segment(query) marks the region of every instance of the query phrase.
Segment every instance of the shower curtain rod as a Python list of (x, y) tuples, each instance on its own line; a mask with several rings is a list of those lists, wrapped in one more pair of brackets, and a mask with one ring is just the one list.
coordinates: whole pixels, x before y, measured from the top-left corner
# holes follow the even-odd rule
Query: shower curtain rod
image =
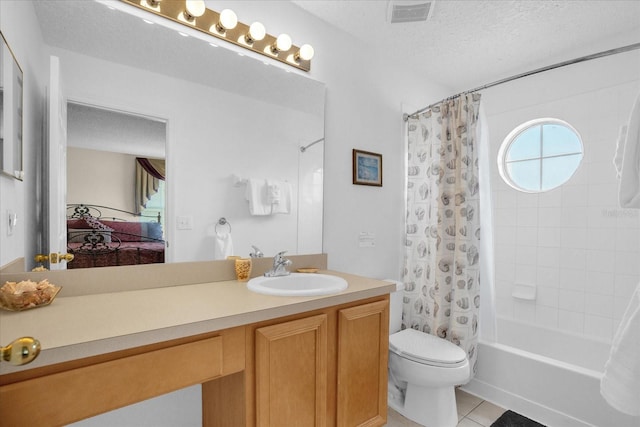
[(454, 99), (464, 94), (476, 92), (495, 86), (522, 78), (558, 68), (608, 56), (629, 51), (640, 49), (640, 43), (636, 43), (629, 45), (604, 51), (547, 66), (530, 71), (505, 78), (483, 85), (471, 90), (464, 91), (452, 96), (445, 98), (438, 102), (418, 110), (410, 114), (403, 114), (403, 120), (406, 121), (411, 117), (413, 117), (439, 104), (444, 101)]
[(305, 146), (301, 146), (300, 149), (300, 150), (303, 154), (307, 149), (316, 144), (323, 141), (324, 139), (324, 137), (312, 142)]

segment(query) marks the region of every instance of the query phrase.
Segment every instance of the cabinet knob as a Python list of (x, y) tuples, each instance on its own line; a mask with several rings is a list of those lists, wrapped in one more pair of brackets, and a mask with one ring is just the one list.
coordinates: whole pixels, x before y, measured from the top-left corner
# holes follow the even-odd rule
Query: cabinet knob
[(41, 348), (40, 342), (38, 340), (31, 337), (23, 337), (15, 340), (5, 347), (0, 347), (0, 360), (8, 362), (11, 364), (16, 366), (28, 364), (32, 361), (39, 355)]

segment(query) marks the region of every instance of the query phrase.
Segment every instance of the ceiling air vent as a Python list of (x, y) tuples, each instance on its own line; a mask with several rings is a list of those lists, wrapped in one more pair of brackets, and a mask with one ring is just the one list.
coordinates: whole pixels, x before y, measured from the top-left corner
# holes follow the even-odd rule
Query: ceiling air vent
[(428, 1), (422, 0), (418, 1), (398, 0), (389, 0), (388, 17), (389, 22), (394, 23), (419, 22), (428, 20), (431, 16), (433, 12), (433, 8), (435, 1)]

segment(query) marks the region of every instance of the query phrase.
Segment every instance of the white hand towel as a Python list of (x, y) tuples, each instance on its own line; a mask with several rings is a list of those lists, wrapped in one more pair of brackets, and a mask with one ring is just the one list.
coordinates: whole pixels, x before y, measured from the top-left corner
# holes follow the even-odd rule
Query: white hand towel
[(229, 256), (233, 255), (233, 244), (230, 232), (223, 234), (216, 232), (215, 240), (214, 255), (214, 259), (219, 260), (224, 260)]
[(600, 390), (602, 395), (611, 406), (624, 413), (635, 416), (640, 416), (640, 283), (636, 289), (624, 314), (613, 341), (610, 357), (605, 366), (605, 371), (601, 381)]
[(247, 180), (245, 195), (245, 197), (249, 203), (249, 211), (251, 215), (271, 215), (271, 205), (266, 203), (266, 181), (263, 179), (256, 179), (252, 178)]
[(627, 130), (627, 126), (625, 125), (620, 127), (616, 148), (616, 153), (613, 160), (614, 165), (616, 169), (617, 175), (617, 179), (621, 179), (622, 166), (624, 155), (624, 150), (626, 139)]
[(632, 109), (627, 127), (619, 186), (619, 203), (622, 208), (640, 208), (640, 94), (636, 100)]
[(278, 182), (268, 181), (267, 184), (267, 202), (271, 205), (275, 205), (281, 203), (281, 187)]
[(278, 181), (268, 180), (267, 184), (269, 187), (278, 188), (278, 197), (276, 202), (270, 204), (271, 212), (273, 214), (290, 214), (291, 210), (292, 190), (291, 184), (285, 181)]

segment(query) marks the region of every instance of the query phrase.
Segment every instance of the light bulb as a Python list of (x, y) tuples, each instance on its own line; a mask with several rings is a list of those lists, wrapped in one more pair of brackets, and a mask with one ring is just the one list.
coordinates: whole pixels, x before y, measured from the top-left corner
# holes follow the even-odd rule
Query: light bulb
[(312, 46), (308, 44), (303, 44), (300, 48), (298, 52), (296, 53), (295, 58), (296, 60), (299, 59), (303, 60), (308, 61), (312, 59), (314, 55), (314, 50)]
[(245, 41), (250, 44), (254, 42), (254, 41), (258, 41), (263, 40), (266, 35), (266, 31), (264, 25), (259, 22), (255, 22), (250, 25), (249, 32), (245, 36)]
[(227, 30), (230, 30), (236, 27), (238, 22), (236, 14), (232, 10), (228, 9), (224, 9), (220, 14), (220, 18), (217, 26), (219, 31), (219, 32), (223, 32)]
[(273, 53), (277, 53), (283, 51), (287, 51), (291, 48), (292, 42), (291, 37), (286, 34), (282, 34), (277, 37), (276, 41), (272, 47), (272, 51)]
[(192, 21), (194, 18), (202, 16), (206, 10), (206, 6), (204, 0), (186, 0), (186, 12), (184, 13), (185, 17), (188, 21)]

